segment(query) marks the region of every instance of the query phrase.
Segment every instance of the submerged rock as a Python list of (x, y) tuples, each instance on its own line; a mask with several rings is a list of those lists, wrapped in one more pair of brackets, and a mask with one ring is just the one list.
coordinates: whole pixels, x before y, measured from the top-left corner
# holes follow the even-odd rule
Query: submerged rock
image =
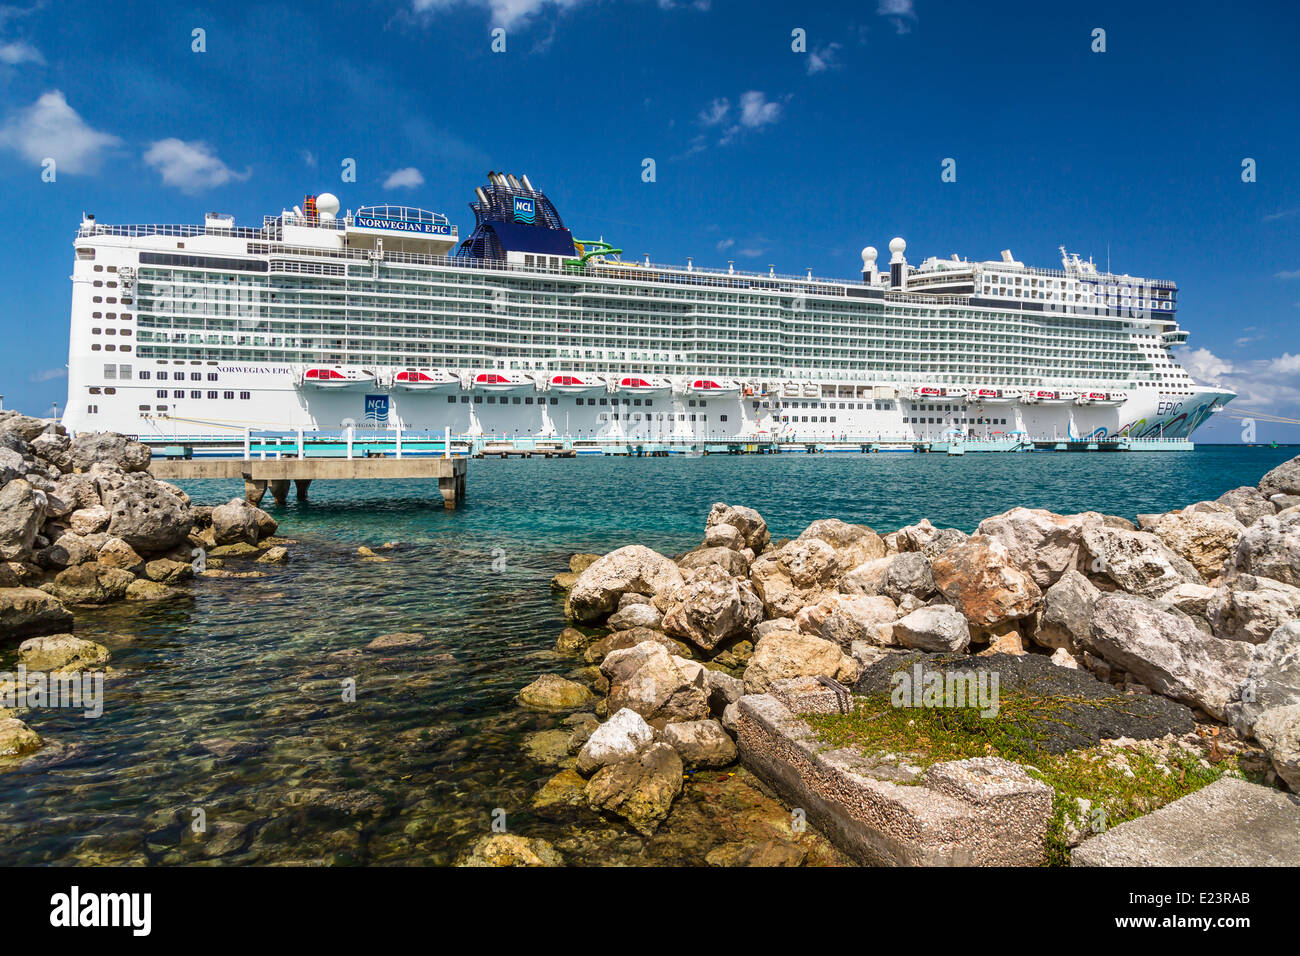
[(0, 588), (0, 634), (12, 636), (35, 635), (67, 632), (72, 627), (73, 616), (56, 597), (41, 590), (22, 586)]
[(501, 833), (483, 837), (475, 844), (470, 853), (460, 860), (457, 865), (467, 867), (501, 867), (508, 866), (549, 867), (564, 866), (563, 856), (547, 841), (536, 838), (527, 838), (511, 834)]
[(27, 639), (18, 648), (20, 660), (30, 671), (76, 671), (94, 668), (107, 663), (110, 657), (108, 650), (103, 645), (75, 637), (71, 634), (58, 634)]
[(549, 710), (573, 710), (589, 706), (595, 699), (586, 686), (573, 681), (549, 674), (544, 675), (523, 688), (519, 693), (519, 701), (526, 706)]
[(733, 763), (737, 757), (736, 745), (717, 720), (701, 720), (695, 721), (672, 723), (666, 726), (663, 733), (664, 741), (676, 751), (688, 768), (717, 768)]
[(603, 767), (586, 784), (585, 795), (589, 805), (594, 810), (614, 813), (626, 819), (637, 831), (646, 836), (652, 835), (667, 816), (673, 801), (682, 790), (683, 761), (672, 747), (662, 743), (652, 745), (632, 758)]

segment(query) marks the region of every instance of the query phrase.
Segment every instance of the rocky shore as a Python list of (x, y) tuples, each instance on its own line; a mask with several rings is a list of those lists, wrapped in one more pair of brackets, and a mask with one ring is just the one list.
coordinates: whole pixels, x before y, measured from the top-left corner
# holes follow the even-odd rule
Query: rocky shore
[[(565, 612), (573, 624), (560, 635), (556, 648), (584, 665), (569, 677), (546, 675), (520, 690), (521, 706), (564, 712), (568, 765), (544, 787), (649, 837), (663, 824), (691, 771), (743, 764), (770, 783), (788, 771), (798, 787), (815, 784), (813, 765), (838, 745), (822, 739), (802, 757), (759, 754), (757, 736), (793, 720), (811, 734), (799, 713), (847, 713), (844, 702), (878, 697), (903, 665), (991, 667), (1009, 674), (1008, 695), (1036, 686), (1039, 701), (1091, 704), (1060, 746), (1036, 743), (1025, 755), (1047, 754), (1029, 773), (1001, 756), (934, 764), (908, 740), (908, 754), (889, 765), (827, 767), (832, 780), (925, 784), (949, 812), (954, 793), (979, 815), (970, 772), (997, 777), (1004, 793), (1022, 792), (1021, 813), (1041, 816), (1010, 855), (991, 850), (988, 862), (1045, 862), (1043, 827), (1065, 828), (1065, 849), (1091, 836), (1083, 825), (1090, 801), (1079, 796), (1061, 820), (1060, 798), (1041, 782), (1062, 769), (1060, 751), (1112, 768), (1148, 767), (1153, 775), (1150, 798), (1128, 814), (1146, 813), (1225, 774), (1254, 777), (1259, 791), (1300, 793), (1300, 457), (1271, 470), (1255, 487), (1242, 487), (1166, 514), (1138, 515), (1138, 522), (1094, 512), (1066, 515), (1019, 507), (983, 520), (973, 535), (924, 521), (887, 534), (832, 518), (814, 521), (794, 540), (772, 541), (763, 517), (748, 507), (718, 503), (709, 512), (701, 545), (673, 558), (636, 544), (602, 555), (576, 555), (551, 586), (566, 593)], [(538, 840), (507, 847), (503, 833), (481, 841), (473, 863), (545, 865), (556, 860)], [(722, 863), (800, 859), (793, 839), (784, 846), (737, 846)], [(913, 861), (979, 862), (954, 841), (920, 849)], [(919, 733), (913, 722), (901, 725), (904, 737)], [(996, 824), (1013, 832), (1021, 820)]]
[[(224, 568), (227, 558), (246, 556), (269, 564), (287, 560), (286, 541), (276, 538), (277, 523), (271, 516), (239, 499), (214, 507), (194, 505), (184, 491), (147, 473), (152, 454), (146, 445), (116, 433), (85, 433), (70, 437), (57, 421), (0, 411), (0, 646), (7, 650), (17, 642), (18, 662), (30, 671), (70, 674), (104, 667), (109, 654), (101, 645), (73, 636), (75, 608), (123, 601), (156, 601), (181, 596), (193, 577), (241, 577), (260, 572)], [(15, 708), (0, 706), (0, 757), (20, 756), (40, 747), (40, 738), (17, 718)], [(0, 700), (15, 700), (22, 691), (12, 679), (0, 683)]]

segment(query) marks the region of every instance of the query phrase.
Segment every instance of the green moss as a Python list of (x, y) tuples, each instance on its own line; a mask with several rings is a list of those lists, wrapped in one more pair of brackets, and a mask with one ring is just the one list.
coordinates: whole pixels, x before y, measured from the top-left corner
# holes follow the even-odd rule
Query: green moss
[[(1198, 755), (1176, 747), (1160, 759), (1149, 747), (1089, 747), (1052, 754), (1043, 745), (1052, 735), (1052, 724), (1069, 723), (1071, 709), (1081, 704), (1096, 705), (1098, 701), (1003, 692), (997, 715), (985, 717), (974, 707), (894, 707), (887, 693), (858, 696), (853, 714), (805, 715), (805, 719), (832, 748), (851, 747), (871, 756), (892, 754), (924, 769), (936, 763), (982, 756), (999, 756), (1020, 764), (1054, 790), (1053, 815), (1047, 834), (1047, 865), (1068, 864), (1068, 834), (1072, 827), (1080, 830), (1109, 828), (1152, 811), (1237, 770), (1234, 758), (1206, 767)], [(1107, 706), (1124, 707), (1125, 697), (1103, 698)], [(1085, 814), (1078, 800), (1087, 801)]]

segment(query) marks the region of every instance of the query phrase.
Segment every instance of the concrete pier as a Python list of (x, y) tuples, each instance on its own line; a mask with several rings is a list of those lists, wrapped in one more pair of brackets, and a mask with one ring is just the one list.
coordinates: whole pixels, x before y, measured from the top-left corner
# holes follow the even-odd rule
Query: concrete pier
[(246, 499), (252, 504), (259, 505), (269, 487), (277, 504), (285, 504), (291, 482), (295, 483), (298, 500), (306, 500), (309, 486), (314, 480), (368, 480), (437, 479), (445, 508), (454, 509), (466, 496), (466, 459), (425, 457), (403, 458), (371, 458), (183, 459), (177, 460), (153, 459), (149, 471), (155, 478), (167, 480), (222, 479), (244, 479)]

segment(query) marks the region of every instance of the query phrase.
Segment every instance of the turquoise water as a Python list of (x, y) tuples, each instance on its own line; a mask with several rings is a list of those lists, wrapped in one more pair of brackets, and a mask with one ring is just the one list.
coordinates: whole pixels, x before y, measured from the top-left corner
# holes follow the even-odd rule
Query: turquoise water
[[(113, 657), (104, 716), (97, 720), (45, 709), (25, 717), (48, 744), (34, 757), (0, 771), (0, 863), (179, 863), (208, 861), (213, 850), (192, 839), (187, 827), (197, 809), (232, 835), (217, 862), (449, 863), (488, 831), (494, 811), (505, 811), (511, 831), (550, 838), (572, 863), (694, 862), (724, 837), (708, 819), (707, 801), (690, 787), (659, 836), (648, 841), (583, 809), (535, 811), (531, 799), (556, 769), (524, 755), (528, 735), (559, 727), (560, 717), (523, 711), (514, 701), (518, 689), (542, 673), (571, 674), (580, 664), (552, 650), (564, 616), (547, 583), (574, 551), (603, 551), (636, 540), (670, 553), (698, 544), (710, 504), (719, 500), (757, 507), (777, 537), (795, 535), (814, 518), (836, 516), (887, 531), (922, 518), (971, 531), (981, 518), (1020, 504), (1066, 512), (1093, 509), (1126, 516), (1168, 510), (1249, 483), (1298, 451), (1293, 448), (1206, 447), (1193, 453), (811, 456), (476, 461), (469, 463), (468, 500), (457, 512), (444, 512), (435, 482), (314, 484), (311, 501), (272, 510), (295, 545), (284, 567), (229, 563), (227, 568), (263, 570), (264, 577), (196, 581), (186, 597), (167, 603), (78, 610), (77, 634), (109, 645)], [(377, 654), (359, 651), (368, 641), (393, 631), (418, 632), (427, 640), (410, 651)], [(237, 482), (192, 482), (186, 487), (199, 503), (215, 503), (243, 493)], [(375, 547), (385, 561), (361, 561), (357, 546)], [(356, 702), (342, 701), (343, 681), (356, 681)]]

